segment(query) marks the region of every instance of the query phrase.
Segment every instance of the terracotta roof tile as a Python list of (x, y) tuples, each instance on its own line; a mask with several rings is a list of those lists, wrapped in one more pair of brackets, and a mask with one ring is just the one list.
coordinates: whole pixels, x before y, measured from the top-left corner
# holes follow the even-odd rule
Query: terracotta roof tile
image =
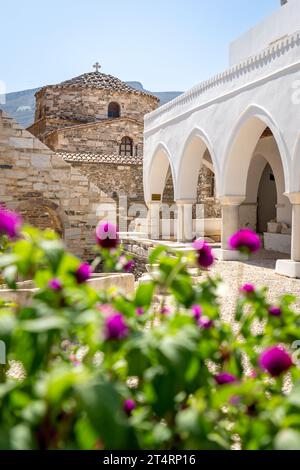
[(107, 163), (123, 165), (142, 165), (143, 161), (143, 156), (141, 155), (134, 156), (122, 155), (110, 155), (87, 153), (81, 152), (77, 153), (59, 152), (57, 153), (63, 160), (67, 162), (96, 163)]

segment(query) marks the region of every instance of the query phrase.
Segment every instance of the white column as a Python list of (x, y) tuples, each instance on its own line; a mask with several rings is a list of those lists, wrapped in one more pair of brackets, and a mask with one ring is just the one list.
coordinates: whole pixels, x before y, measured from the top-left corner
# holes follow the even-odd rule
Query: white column
[(160, 235), (160, 212), (161, 202), (159, 201), (152, 202), (152, 201), (148, 203), (148, 236), (149, 238), (154, 240), (159, 239)]
[(218, 259), (227, 260), (237, 260), (245, 257), (238, 252), (230, 250), (228, 245), (228, 241), (231, 236), (239, 230), (239, 208), (242, 203), (245, 199), (245, 196), (234, 195), (232, 196), (224, 196), (220, 198), (220, 201), (222, 209), (222, 222), (221, 245), (221, 249), (215, 250), (215, 254)]
[(292, 231), (291, 252), (291, 259), (296, 262), (300, 262), (300, 192), (299, 194), (299, 199), (296, 203), (292, 203)]
[(279, 274), (294, 278), (300, 278), (300, 192), (296, 192), (294, 193), (289, 193), (285, 194), (289, 199), (292, 205), (292, 223), (291, 256), (291, 260), (277, 260), (276, 267), (276, 272)]
[(177, 242), (188, 242), (192, 241), (194, 237), (193, 228), (193, 205), (195, 201), (191, 200), (176, 200), (177, 210)]

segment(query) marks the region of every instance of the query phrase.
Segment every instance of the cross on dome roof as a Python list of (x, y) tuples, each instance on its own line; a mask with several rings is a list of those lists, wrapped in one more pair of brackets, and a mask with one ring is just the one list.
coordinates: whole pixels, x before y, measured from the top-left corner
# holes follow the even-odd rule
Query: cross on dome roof
[(98, 72), (100, 71), (101, 67), (101, 66), (98, 61), (93, 65), (93, 68), (95, 68), (95, 71)]

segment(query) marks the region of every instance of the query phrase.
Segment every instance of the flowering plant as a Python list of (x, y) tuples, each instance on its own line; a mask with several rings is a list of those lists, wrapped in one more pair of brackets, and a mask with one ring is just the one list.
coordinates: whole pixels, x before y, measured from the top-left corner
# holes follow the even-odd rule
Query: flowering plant
[[(289, 347), (299, 338), (300, 326), (299, 318), (292, 309), (294, 297), (286, 294), (274, 307), (267, 302), (265, 289), (241, 289), (232, 325), (222, 321), (218, 298), (219, 279), (208, 276), (196, 282), (190, 276), (189, 267), (204, 264), (206, 269), (213, 263), (212, 253), (207, 245), (195, 246), (195, 251), (187, 255), (159, 246), (150, 254), (150, 263), (158, 266), (153, 280), (139, 285), (134, 295), (129, 297), (114, 290), (97, 293), (88, 283), (89, 269), (73, 256), (66, 252), (61, 241), (50, 231), (42, 232), (30, 227), (23, 227), (15, 240), (9, 242), (6, 252), (0, 258), (1, 277), (17, 293), (17, 279), (31, 278), (38, 289), (29, 302), (15, 305), (0, 304), (0, 339), (6, 343), (7, 364), (0, 366), (0, 449), (229, 449), (238, 444), (244, 449), (300, 448), (300, 429), (299, 372)], [(99, 254), (109, 262), (115, 262), (116, 250), (122, 250), (119, 246), (98, 246)], [(292, 386), (287, 395), (282, 388), (288, 372)], [(22, 371), (16, 379), (11, 370), (17, 363)], [(253, 321), (260, 321), (261, 328), (253, 334)]]

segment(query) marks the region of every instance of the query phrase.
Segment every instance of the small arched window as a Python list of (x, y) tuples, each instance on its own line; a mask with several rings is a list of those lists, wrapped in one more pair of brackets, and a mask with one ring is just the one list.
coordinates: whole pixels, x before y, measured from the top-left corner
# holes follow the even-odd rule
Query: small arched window
[(108, 118), (119, 118), (120, 116), (120, 105), (116, 102), (110, 102), (108, 108)]
[(120, 155), (123, 156), (132, 156), (133, 154), (133, 140), (129, 137), (127, 136), (122, 138), (120, 146)]

